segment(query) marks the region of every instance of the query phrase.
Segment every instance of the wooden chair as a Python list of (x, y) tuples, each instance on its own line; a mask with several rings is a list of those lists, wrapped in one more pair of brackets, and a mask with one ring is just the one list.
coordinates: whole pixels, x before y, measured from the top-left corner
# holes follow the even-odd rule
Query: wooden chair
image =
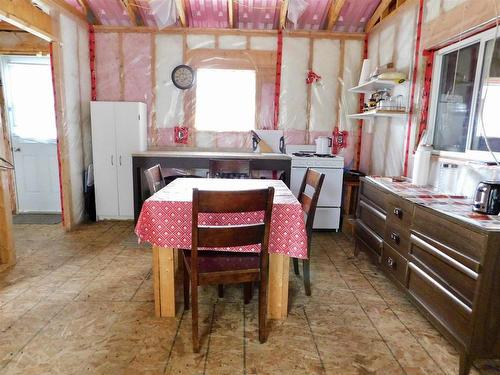
[(151, 196), (165, 186), (165, 181), (162, 173), (161, 166), (158, 164), (148, 169), (144, 172), (145, 174), (149, 189)]
[[(245, 191), (205, 191), (193, 190), (192, 232), (192, 250), (183, 250), (184, 278), (184, 308), (189, 310), (189, 291), (191, 285), (192, 335), (193, 352), (200, 352), (200, 343), (198, 329), (198, 286), (203, 285), (216, 284), (247, 283), (260, 281), (259, 292), (259, 339), (262, 344), (267, 338), (266, 325), (267, 303), (268, 265), (269, 260), (268, 249), (272, 207), (274, 194), (274, 188)], [(206, 226), (198, 224), (198, 214), (203, 213), (238, 213), (264, 211), (264, 219), (263, 223), (232, 226)], [(261, 249), (260, 254), (204, 250), (198, 248), (219, 248), (250, 245), (260, 243)]]
[(210, 159), (209, 162), (209, 178), (250, 178), (251, 173), (250, 164), (250, 160), (238, 159)]
[[(298, 199), (302, 206), (302, 208), (307, 217), (306, 222), (306, 230), (308, 241), (308, 259), (303, 260), (304, 287), (307, 296), (311, 296), (310, 271), (311, 243), (312, 237), (313, 226), (317, 204), (321, 190), (325, 175), (310, 168), (308, 168), (302, 182), (299, 192)], [(299, 267), (297, 258), (293, 258), (294, 271), (296, 275), (299, 275)]]

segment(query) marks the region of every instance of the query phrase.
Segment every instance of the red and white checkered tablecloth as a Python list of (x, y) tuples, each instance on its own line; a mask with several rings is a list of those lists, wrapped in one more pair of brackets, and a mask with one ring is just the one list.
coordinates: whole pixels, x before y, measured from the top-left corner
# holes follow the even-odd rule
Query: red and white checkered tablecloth
[[(144, 202), (135, 230), (141, 242), (147, 242), (159, 247), (164, 247), (190, 249), (191, 243), (192, 189), (197, 188), (201, 190), (245, 190), (266, 188), (270, 186), (274, 187), (275, 191), (272, 213), (272, 221), (270, 230), (269, 253), (283, 254), (291, 257), (303, 259), (307, 259), (307, 237), (305, 227), (304, 216), (301, 205), (285, 184), (279, 180), (230, 179), (178, 178)], [(200, 224), (207, 225), (233, 225), (262, 222), (263, 218), (263, 211), (254, 213), (200, 214), (199, 219)], [(220, 249), (239, 252), (257, 252), (261, 250), (258, 245)]]

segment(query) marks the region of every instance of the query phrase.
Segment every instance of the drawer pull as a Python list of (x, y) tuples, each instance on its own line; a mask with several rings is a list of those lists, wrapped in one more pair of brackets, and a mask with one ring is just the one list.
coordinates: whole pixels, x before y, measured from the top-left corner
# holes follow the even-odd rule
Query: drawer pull
[(394, 232), (393, 231), (390, 235), (390, 237), (398, 246), (400, 243), (400, 238), (399, 234), (398, 234)]
[(400, 219), (403, 217), (403, 210), (400, 208), (394, 208), (393, 210), (393, 214)]
[(392, 257), (388, 257), (387, 259), (387, 263), (388, 267), (392, 269), (396, 269), (396, 262)]
[(472, 309), (464, 303), (448, 290), (433, 278), (413, 263), (409, 261), (408, 267), (422, 278), (424, 279), (434, 287), (444, 294), (460, 307), (463, 311), (469, 315), (472, 313)]
[(365, 208), (372, 213), (377, 216), (381, 219), (385, 221), (386, 219), (386, 215), (379, 211), (362, 200), (360, 200), (359, 204), (363, 207)]
[[(410, 240), (411, 242), (452, 267), (468, 276), (476, 281), (478, 278), (478, 274), (466, 266), (444, 253), (435, 247), (429, 244), (423, 240), (411, 233)], [(410, 253), (412, 253), (411, 246), (410, 248)]]

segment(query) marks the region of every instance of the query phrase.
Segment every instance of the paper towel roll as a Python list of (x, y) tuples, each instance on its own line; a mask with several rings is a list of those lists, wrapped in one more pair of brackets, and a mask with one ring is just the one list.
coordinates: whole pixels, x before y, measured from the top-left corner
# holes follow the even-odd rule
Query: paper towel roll
[(429, 145), (419, 145), (415, 154), (414, 158), (414, 162), (412, 176), (412, 182), (414, 185), (421, 186), (427, 185), (430, 168), (430, 160), (433, 148)]

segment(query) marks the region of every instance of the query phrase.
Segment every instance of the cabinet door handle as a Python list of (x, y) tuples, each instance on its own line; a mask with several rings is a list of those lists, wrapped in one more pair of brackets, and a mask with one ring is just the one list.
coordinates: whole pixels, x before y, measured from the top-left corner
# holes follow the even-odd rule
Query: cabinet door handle
[(114, 166), (114, 157), (115, 156), (111, 155), (111, 165)]
[(390, 237), (395, 243), (399, 245), (400, 241), (400, 237), (397, 233), (393, 232), (390, 235)]
[(121, 167), (122, 163), (122, 157), (120, 154), (119, 159), (119, 164)]
[(396, 268), (396, 262), (392, 257), (388, 257), (387, 260), (387, 264), (389, 268), (394, 269)]
[(403, 214), (403, 210), (400, 208), (396, 208), (398, 207), (394, 208), (393, 213), (394, 215), (400, 219), (402, 218)]

